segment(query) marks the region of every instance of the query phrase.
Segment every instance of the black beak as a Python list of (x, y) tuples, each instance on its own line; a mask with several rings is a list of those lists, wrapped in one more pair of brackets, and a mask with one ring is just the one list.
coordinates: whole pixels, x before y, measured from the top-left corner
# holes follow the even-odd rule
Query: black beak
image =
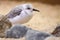
[(41, 12), (39, 10), (35, 9), (32, 10), (34, 11)]

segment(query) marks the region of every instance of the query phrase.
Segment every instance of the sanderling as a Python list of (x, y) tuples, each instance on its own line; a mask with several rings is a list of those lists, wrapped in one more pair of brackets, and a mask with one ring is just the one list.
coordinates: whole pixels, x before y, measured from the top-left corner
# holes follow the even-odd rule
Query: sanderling
[(32, 4), (21, 4), (23, 5), (19, 5), (14, 8), (6, 15), (13, 25), (14, 24), (23, 24), (27, 22), (32, 18), (33, 14), (32, 12), (35, 11), (39, 12), (39, 10), (33, 8)]

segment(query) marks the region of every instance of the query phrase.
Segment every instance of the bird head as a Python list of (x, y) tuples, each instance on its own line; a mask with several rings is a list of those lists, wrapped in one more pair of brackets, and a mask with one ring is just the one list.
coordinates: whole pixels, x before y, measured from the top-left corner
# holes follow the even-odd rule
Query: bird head
[(39, 10), (38, 10), (34, 8), (33, 8), (32, 4), (22, 4), (21, 6), (23, 11), (30, 12), (30, 13), (34, 11), (39, 12)]

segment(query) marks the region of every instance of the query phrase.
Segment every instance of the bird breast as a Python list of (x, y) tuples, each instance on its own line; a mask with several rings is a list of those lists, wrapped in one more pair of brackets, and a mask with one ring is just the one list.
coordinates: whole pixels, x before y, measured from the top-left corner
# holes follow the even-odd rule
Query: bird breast
[(25, 13), (21, 13), (21, 14), (13, 18), (9, 19), (12, 23), (13, 24), (23, 24), (27, 22), (31, 19), (33, 15), (31, 15), (33, 14), (29, 15)]

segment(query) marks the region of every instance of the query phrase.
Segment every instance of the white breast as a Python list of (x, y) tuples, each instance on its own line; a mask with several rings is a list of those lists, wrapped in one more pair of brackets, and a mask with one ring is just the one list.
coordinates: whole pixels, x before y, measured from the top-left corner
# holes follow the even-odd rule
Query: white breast
[(13, 18), (8, 19), (10, 20), (12, 24), (23, 24), (27, 22), (32, 18), (33, 14), (32, 13), (30, 14), (25, 13), (27, 12), (22, 12), (21, 14)]

